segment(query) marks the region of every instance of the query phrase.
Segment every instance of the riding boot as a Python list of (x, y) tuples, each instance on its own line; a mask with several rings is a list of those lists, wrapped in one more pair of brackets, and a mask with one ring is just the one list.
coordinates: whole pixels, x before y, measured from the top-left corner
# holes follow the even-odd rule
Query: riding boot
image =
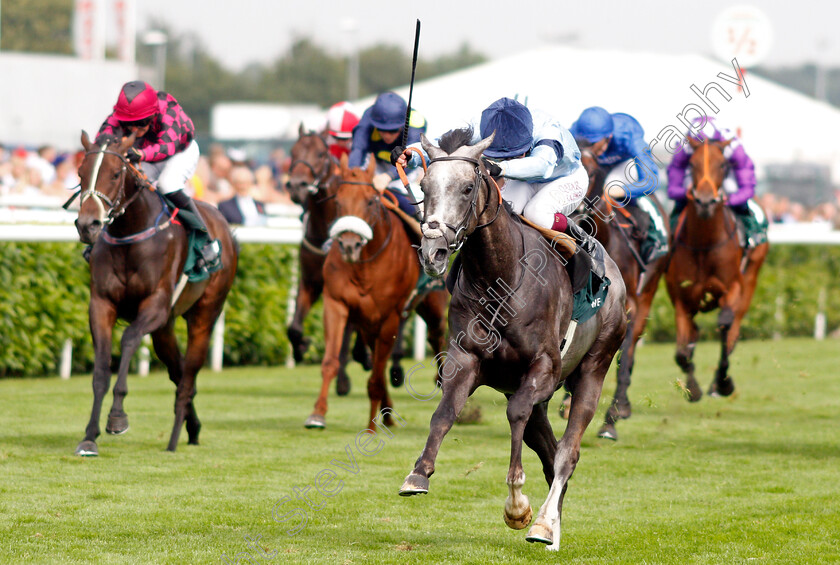
[[(182, 209), (191, 213), (190, 217), (184, 216), (184, 219), (191, 229), (199, 231), (209, 235), (207, 227), (193, 199), (182, 190), (178, 190), (165, 195), (173, 204)], [(210, 270), (216, 266), (220, 260), (220, 245), (218, 240), (212, 240), (201, 249), (201, 259), (206, 267)]]
[(588, 254), (592, 259), (592, 267), (593, 271), (598, 277), (603, 278), (605, 273), (604, 270), (604, 252), (603, 248), (597, 241), (578, 226), (571, 219), (566, 218), (567, 225), (564, 232), (573, 238), (580, 249)]

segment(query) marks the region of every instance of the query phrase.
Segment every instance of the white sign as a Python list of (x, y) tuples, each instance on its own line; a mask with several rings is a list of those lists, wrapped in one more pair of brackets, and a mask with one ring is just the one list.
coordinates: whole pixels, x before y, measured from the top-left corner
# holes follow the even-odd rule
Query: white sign
[(761, 10), (753, 6), (743, 5), (728, 8), (718, 15), (712, 26), (711, 41), (715, 55), (728, 62), (733, 58), (737, 58), (739, 65), (743, 68), (754, 66), (764, 59), (772, 46), (773, 34), (773, 28), (769, 17)]

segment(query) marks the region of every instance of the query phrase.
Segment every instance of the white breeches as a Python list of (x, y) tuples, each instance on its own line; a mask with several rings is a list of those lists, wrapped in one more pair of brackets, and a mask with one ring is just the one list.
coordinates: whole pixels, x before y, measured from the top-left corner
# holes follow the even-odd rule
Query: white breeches
[(157, 181), (156, 185), (158, 190), (163, 194), (168, 194), (185, 188), (187, 181), (192, 178), (197, 166), (200, 155), (199, 146), (194, 139), (183, 151), (161, 161), (155, 162), (142, 162), (143, 170), (151, 182)]
[(502, 192), (502, 198), (510, 203), (515, 213), (524, 215), (531, 222), (550, 229), (554, 222), (554, 213), (561, 213), (567, 216), (573, 213), (581, 203), (588, 189), (589, 179), (584, 167), (579, 167), (576, 171), (567, 176), (543, 183), (532, 183), (511, 179), (506, 179)]

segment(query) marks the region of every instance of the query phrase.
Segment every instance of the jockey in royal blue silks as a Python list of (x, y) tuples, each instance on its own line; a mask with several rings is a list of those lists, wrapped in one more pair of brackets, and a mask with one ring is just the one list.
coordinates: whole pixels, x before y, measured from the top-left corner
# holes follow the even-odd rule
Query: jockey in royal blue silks
[[(352, 147), (349, 154), (349, 167), (365, 167), (369, 155), (373, 153), (376, 160), (376, 174), (373, 185), (379, 190), (387, 189), (395, 196), (402, 210), (412, 216), (416, 216), (418, 211), (400, 180), (396, 169), (390, 162), (391, 151), (402, 143), (407, 105), (404, 99), (394, 92), (386, 92), (379, 95), (373, 105), (364, 112), (359, 122), (353, 130)], [(421, 133), (425, 133), (427, 125), (424, 117), (412, 108), (407, 139), (408, 144), (419, 142)], [(409, 174), (409, 182), (416, 181), (421, 171), (417, 170)]]
[[(566, 233), (572, 237), (591, 255), (595, 255), (595, 244), (593, 239), (567, 217), (579, 206), (587, 192), (588, 176), (580, 161), (580, 151), (570, 132), (556, 119), (544, 112), (530, 108), (511, 98), (501, 98), (486, 108), (478, 119), (472, 120), (473, 144), (496, 133), (492, 143), (484, 152), (490, 174), (495, 177), (506, 177), (501, 196), (511, 205), (514, 212), (543, 227)], [(412, 152), (405, 160), (411, 166), (419, 166), (420, 158)]]
[(638, 209), (650, 218), (646, 235), (640, 246), (640, 255), (646, 264), (667, 253), (668, 246), (665, 222), (658, 208), (648, 196), (656, 191), (658, 184), (658, 168), (652, 158), (647, 144), (644, 140), (644, 130), (636, 119), (625, 113), (611, 113), (598, 106), (585, 109), (570, 130), (578, 142), (590, 147), (599, 165), (607, 171), (604, 183), (605, 191), (613, 204)]
[[(719, 128), (712, 117), (696, 118), (692, 124), (692, 128), (687, 134), (699, 140), (709, 139), (713, 141), (731, 141), (723, 150), (724, 157), (729, 161), (730, 167), (721, 187), (729, 196), (726, 201), (744, 227), (744, 246), (750, 248), (766, 241), (767, 237), (768, 220), (762, 209), (753, 199), (755, 191), (756, 179), (753, 161), (748, 155), (736, 134), (727, 128)], [(693, 150), (689, 144), (684, 144), (675, 154), (668, 168), (668, 195), (675, 203), (671, 216), (671, 226), (675, 227), (680, 214), (687, 204), (687, 191), (692, 177), (686, 173)]]

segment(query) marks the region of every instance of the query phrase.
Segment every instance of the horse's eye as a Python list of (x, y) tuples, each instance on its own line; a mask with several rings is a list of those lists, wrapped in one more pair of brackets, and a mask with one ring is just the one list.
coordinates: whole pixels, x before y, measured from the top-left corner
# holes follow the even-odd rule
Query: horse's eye
[(120, 172), (116, 172), (112, 175), (112, 179), (115, 180), (120, 179), (118, 178), (122, 175), (121, 174)]
[(469, 186), (468, 184), (464, 190), (465, 195), (466, 194), (470, 194), (473, 191), (474, 187), (474, 185), (470, 184)]

